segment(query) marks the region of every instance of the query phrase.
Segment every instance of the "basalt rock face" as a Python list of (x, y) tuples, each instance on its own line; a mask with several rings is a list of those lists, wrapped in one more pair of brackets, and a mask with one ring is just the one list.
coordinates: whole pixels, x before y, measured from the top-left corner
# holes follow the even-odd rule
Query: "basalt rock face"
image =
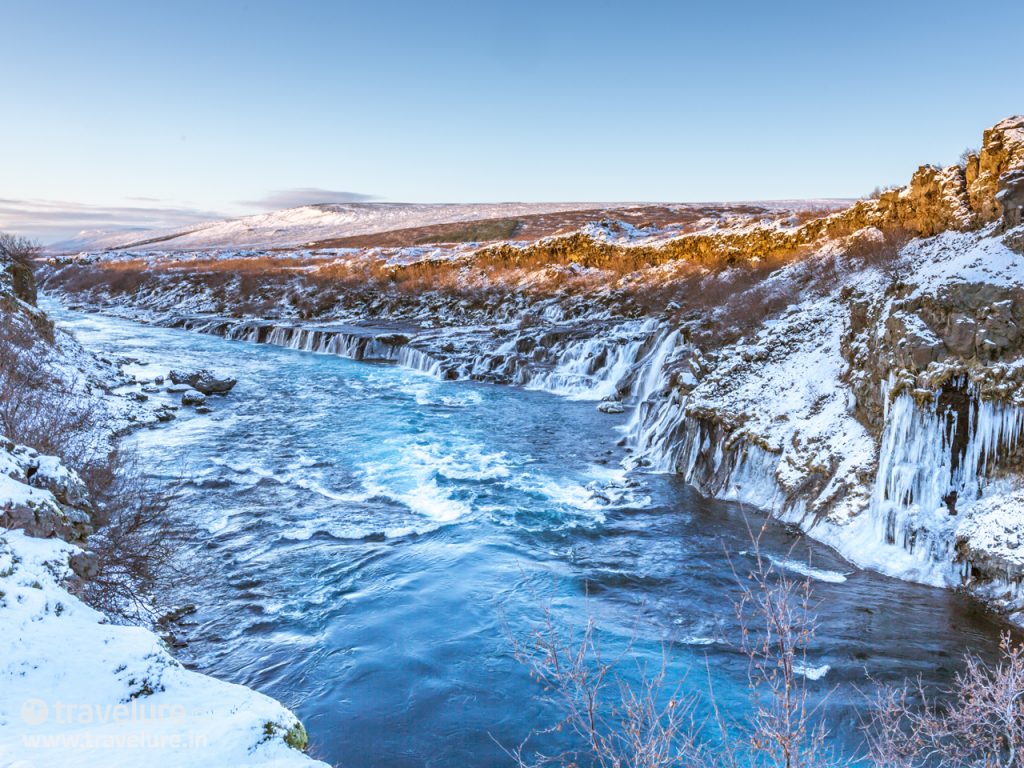
[[(849, 297), (850, 327), (844, 342), (844, 353), (851, 367), (850, 385), (857, 402), (856, 414), (876, 435), (881, 429), (886, 398), (905, 390), (939, 390), (951, 379), (968, 377), (986, 398), (1010, 401), (1024, 396), (1024, 366), (1016, 365), (1024, 356), (1024, 285), (999, 285), (981, 282), (942, 286), (935, 294), (923, 293), (912, 286), (891, 287), (885, 297), (872, 297), (854, 290)], [(886, 393), (884, 384), (892, 378), (892, 388)]]
[(1000, 191), (996, 194), (996, 199), (1002, 209), (1003, 228), (1009, 230), (1019, 226), (1024, 222), (1024, 169), (1018, 169), (1004, 174), (1000, 179)]

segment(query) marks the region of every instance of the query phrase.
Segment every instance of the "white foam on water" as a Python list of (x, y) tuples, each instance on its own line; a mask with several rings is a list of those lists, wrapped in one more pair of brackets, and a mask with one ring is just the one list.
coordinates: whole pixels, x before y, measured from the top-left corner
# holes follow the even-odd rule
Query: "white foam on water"
[(794, 572), (812, 579), (824, 582), (838, 584), (847, 582), (847, 575), (840, 572), (816, 568), (806, 563), (785, 558), (776, 558), (768, 556), (769, 561), (778, 567), (785, 570)]
[(486, 452), (483, 446), (475, 443), (447, 446), (432, 443), (412, 445), (408, 450), (407, 456), (417, 463), (430, 468), (439, 475), (452, 480), (488, 480), (505, 478), (511, 475), (507, 455), (503, 452)]
[(810, 680), (815, 681), (822, 679), (830, 671), (831, 666), (826, 664), (815, 666), (797, 663), (792, 667), (796, 673)]
[(706, 646), (716, 644), (718, 640), (711, 637), (696, 635), (686, 635), (679, 639), (679, 642), (685, 645), (698, 646)]
[(400, 490), (369, 480), (364, 481), (367, 491), (374, 496), (386, 498), (403, 505), (413, 512), (424, 516), (437, 522), (449, 523), (469, 515), (472, 510), (468, 503), (453, 498), (443, 489), (439, 487), (435, 479), (431, 478), (407, 490)]
[(460, 391), (454, 390), (450, 382), (443, 382), (418, 376), (417, 379), (399, 384), (395, 389), (403, 394), (413, 397), (418, 405), (427, 407), (432, 406), (441, 406), (449, 408), (461, 408), (472, 407), (483, 402), (483, 395), (479, 392), (468, 388)]
[(215, 465), (227, 468), (236, 474), (255, 483), (263, 479), (270, 479), (282, 484), (288, 484), (293, 478), (293, 473), (280, 474), (266, 467), (252, 461), (230, 461), (221, 457), (213, 457), (209, 460)]
[(295, 481), (295, 485), (304, 489), (309, 490), (331, 500), (352, 503), (359, 503), (367, 500), (371, 496), (365, 492), (337, 492), (326, 488), (316, 480), (309, 478), (300, 478)]

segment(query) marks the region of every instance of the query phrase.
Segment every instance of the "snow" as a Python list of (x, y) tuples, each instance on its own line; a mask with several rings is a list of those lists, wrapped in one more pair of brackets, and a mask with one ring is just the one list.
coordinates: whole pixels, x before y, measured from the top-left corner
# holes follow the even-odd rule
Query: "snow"
[(1024, 489), (1016, 489), (984, 497), (971, 509), (971, 514), (963, 519), (958, 526), (956, 535), (970, 543), (972, 550), (992, 558), (997, 558), (1007, 566), (1016, 567), (1018, 574), (1024, 567)]
[(56, 539), (33, 539), (16, 530), (0, 534), (0, 762), (28, 766), (137, 766), (143, 761), (150, 766), (199, 767), (249, 765), (284, 767), (318, 764), (285, 744), (279, 734), (266, 737), (267, 722), (281, 734), (298, 722), (288, 710), (264, 695), (187, 670), (167, 654), (159, 638), (146, 628), (110, 625), (103, 616), (70, 594), (60, 583), (67, 574), (67, 557), (77, 549)]
[(1010, 249), (997, 237), (979, 236), (973, 233), (947, 232), (932, 238), (915, 241), (904, 251), (904, 257), (908, 262), (908, 271), (916, 288), (911, 298), (934, 295), (941, 288), (959, 284), (986, 283), (1002, 287), (1015, 288), (1024, 285), (1024, 256)]
[[(19, 530), (0, 530), (0, 765), (40, 768), (47, 766), (136, 766), (144, 762), (150, 767), (204, 768), (252, 765), (279, 768), (322, 765), (286, 745), (282, 736), (297, 723), (296, 717), (281, 705), (263, 694), (185, 669), (169, 655), (160, 639), (146, 628), (111, 625), (103, 615), (81, 602), (64, 586), (70, 575), (68, 557), (81, 550), (58, 539), (34, 539)], [(9, 474), (23, 475), (27, 461), (51, 478), (68, 479), (73, 475), (55, 459), (18, 446), (0, 453), (0, 506), (25, 503), (56, 505), (52, 493), (20, 483)]]
[(796, 663), (794, 666), (794, 672), (812, 681), (817, 681), (823, 678), (830, 671), (831, 666), (826, 664), (815, 666), (806, 664)]
[[(686, 407), (689, 412), (713, 412), (739, 427), (736, 435), (748, 435), (756, 445), (747, 447), (747, 462), (744, 488), (727, 490), (726, 494), (752, 502), (760, 496), (759, 507), (771, 506), (779, 499), (779, 490), (797, 489), (815, 472), (822, 471), (832, 479), (808, 507), (812, 512), (829, 504), (838, 504), (840, 510), (832, 515), (855, 512), (856, 492), (836, 502), (843, 490), (857, 488), (859, 476), (870, 470), (875, 450), (874, 441), (861, 424), (848, 412), (849, 391), (843, 380), (846, 363), (839, 348), (848, 323), (844, 309), (832, 294), (798, 301), (780, 317), (767, 322), (750, 343), (737, 345), (691, 393)], [(770, 477), (759, 477), (751, 471), (754, 451), (771, 454), (758, 463), (774, 467)]]

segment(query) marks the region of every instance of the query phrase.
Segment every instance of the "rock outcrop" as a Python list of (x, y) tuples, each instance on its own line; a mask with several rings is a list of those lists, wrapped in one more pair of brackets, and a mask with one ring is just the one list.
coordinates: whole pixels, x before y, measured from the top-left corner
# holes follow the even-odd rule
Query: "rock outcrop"
[(990, 222), (1000, 217), (1003, 210), (996, 194), (1000, 191), (1000, 181), (1007, 172), (1024, 167), (1024, 116), (1015, 116), (1005, 119), (984, 132), (982, 148), (978, 154), (972, 153), (966, 159), (965, 176), (970, 207), (982, 222)]
[(66, 467), (55, 457), (42, 455), (30, 448), (0, 437), (0, 496), (3, 500), (0, 510), (0, 528), (24, 530), (28, 535), (43, 538), (55, 537), (69, 542), (82, 544), (93, 530), (92, 508), (85, 485), (76, 473)]
[(194, 371), (171, 370), (168, 377), (174, 384), (181, 385), (186, 384), (193, 389), (204, 395), (227, 394), (238, 383), (234, 377), (220, 376), (205, 369)]

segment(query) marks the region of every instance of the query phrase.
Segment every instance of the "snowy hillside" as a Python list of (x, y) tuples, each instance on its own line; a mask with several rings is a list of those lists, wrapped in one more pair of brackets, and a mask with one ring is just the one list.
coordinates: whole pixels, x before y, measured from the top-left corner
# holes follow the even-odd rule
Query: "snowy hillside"
[(169, 250), (229, 247), (276, 247), (299, 246), (316, 241), (445, 223), (606, 207), (602, 204), (584, 203), (408, 204), (398, 203), (350, 203), (313, 205), (201, 224), (184, 229), (99, 233), (87, 233), (70, 240), (53, 244), (51, 250), (62, 252), (129, 248), (158, 241), (161, 249)]
[[(199, 224), (174, 230), (139, 230), (108, 232), (84, 231), (74, 238), (50, 245), (48, 250), (59, 253), (129, 249), (150, 246), (163, 251), (233, 248), (297, 247), (320, 241), (462, 222), (533, 216), (574, 211), (594, 211), (594, 219), (600, 218), (602, 211), (620, 208), (644, 208), (646, 204), (562, 202), (557, 203), (412, 204), (402, 203), (357, 203), (309, 205), (266, 213)], [(843, 201), (830, 200), (749, 202), (729, 205), (754, 205), (769, 210), (798, 210), (842, 205)], [(680, 209), (689, 208), (690, 204), (679, 204)]]

